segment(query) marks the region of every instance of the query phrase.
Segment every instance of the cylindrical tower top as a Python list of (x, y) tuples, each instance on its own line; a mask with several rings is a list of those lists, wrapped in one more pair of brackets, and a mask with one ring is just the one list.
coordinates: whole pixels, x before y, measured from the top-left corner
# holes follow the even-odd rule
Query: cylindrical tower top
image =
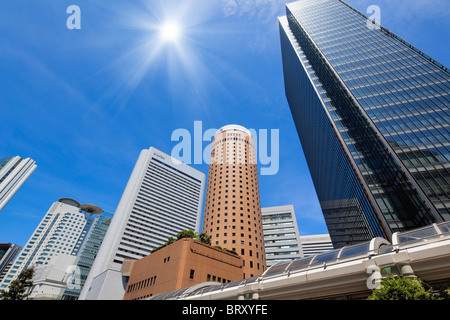
[(237, 125), (231, 124), (233, 125), (227, 125), (221, 128), (216, 132), (215, 136), (223, 132), (234, 130), (241, 131), (251, 136), (251, 132), (243, 126)]
[(81, 207), (81, 203), (74, 199), (70, 198), (61, 198), (57, 201), (61, 203), (62, 203), (76, 207), (80, 208)]

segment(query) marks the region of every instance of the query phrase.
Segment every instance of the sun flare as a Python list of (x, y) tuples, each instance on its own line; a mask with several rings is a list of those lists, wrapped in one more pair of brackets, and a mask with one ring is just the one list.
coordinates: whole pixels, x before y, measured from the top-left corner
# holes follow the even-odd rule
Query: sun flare
[(161, 26), (160, 31), (160, 35), (163, 40), (167, 42), (178, 42), (181, 36), (181, 29), (178, 23), (172, 21), (168, 22), (167, 22)]

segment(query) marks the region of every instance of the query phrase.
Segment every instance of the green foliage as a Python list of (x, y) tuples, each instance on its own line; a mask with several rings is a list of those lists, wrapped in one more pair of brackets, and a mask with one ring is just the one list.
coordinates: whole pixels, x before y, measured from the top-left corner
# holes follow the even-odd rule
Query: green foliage
[(440, 300), (450, 300), (450, 287), (448, 283), (441, 283), (443, 284), (434, 285), (433, 288), (433, 294)]
[(33, 286), (32, 278), (33, 278), (35, 272), (34, 267), (29, 267), (21, 272), (16, 279), (11, 282), (8, 288), (8, 291), (2, 289), (1, 296), (1, 300), (24, 300), (31, 294), (27, 292), (29, 288)]
[(220, 247), (222, 246), (216, 245), (212, 247), (214, 247), (215, 248), (223, 250), (223, 251), (237, 255), (238, 255), (236, 251), (234, 250), (232, 250), (225, 248)]
[(221, 250), (227, 251), (225, 252), (231, 253), (237, 255), (238, 255), (236, 251), (234, 250), (224, 248)]
[(177, 240), (179, 240), (185, 238), (197, 238), (198, 236), (198, 234), (192, 230), (184, 230), (177, 234)]
[(373, 291), (371, 296), (369, 296), (368, 300), (434, 300), (436, 299), (431, 292), (431, 288), (419, 279), (417, 278), (406, 278), (402, 276), (398, 277), (390, 277), (382, 279), (381, 286), (380, 288)]
[(186, 238), (193, 238), (203, 243), (210, 244), (211, 244), (211, 237), (205, 233), (202, 233), (198, 234), (192, 230), (183, 230), (176, 235), (177, 238), (175, 240), (173, 237), (169, 237), (166, 243), (152, 250), (151, 253), (155, 252), (181, 239)]
[[(211, 238), (207, 233), (203, 232), (199, 234), (195, 232), (192, 230), (183, 230), (176, 235), (177, 239), (170, 237), (166, 243), (152, 250), (151, 253), (153, 253), (181, 239), (186, 238), (192, 238), (196, 240), (206, 244), (211, 245)], [(234, 250), (225, 249), (218, 246), (213, 246), (223, 250), (230, 253), (237, 254)]]
[(198, 238), (199, 241), (206, 244), (211, 245), (211, 237), (207, 234), (204, 232), (203, 232), (199, 234), (197, 238)]

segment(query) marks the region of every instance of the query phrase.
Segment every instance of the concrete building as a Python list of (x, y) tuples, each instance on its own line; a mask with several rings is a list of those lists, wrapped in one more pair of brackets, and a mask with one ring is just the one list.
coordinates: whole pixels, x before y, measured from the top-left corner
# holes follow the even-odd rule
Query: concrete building
[(285, 261), (290, 261), (299, 258), (303, 256), (298, 227), (294, 208), (292, 205), (281, 206), (261, 208), (266, 258), (267, 268), (278, 262)]
[(16, 193), (19, 189), (35, 170), (37, 166), (36, 167), (35, 161), (29, 158), (23, 159), (18, 156), (14, 157), (8, 157), (0, 159), (0, 212)]
[(74, 271), (76, 256), (68, 254), (60, 254), (52, 257), (47, 263), (35, 267), (35, 273), (32, 280), (34, 285), (30, 289), (30, 294), (27, 300), (61, 300), (64, 292), (68, 287), (70, 288), (74, 285), (79, 285), (79, 282), (74, 284), (69, 285), (68, 282), (70, 282), (72, 277), (76, 277), (76, 281), (79, 281), (79, 274)]
[(312, 235), (300, 236), (300, 241), (302, 248), (303, 252), (303, 256), (306, 257), (328, 251), (333, 250), (333, 244), (329, 235), (330, 234), (319, 234), (317, 235)]
[(25, 269), (33, 265), (36, 267), (49, 264), (57, 256), (61, 254), (76, 256), (94, 219), (91, 215), (103, 212), (96, 206), (88, 204), (81, 204), (75, 200), (67, 198), (61, 198), (52, 205), (28, 241), (3, 280), (0, 284), (0, 289), (6, 289), (11, 281), (12, 281)]
[(241, 126), (235, 125), (228, 125), (218, 130), (211, 145), (211, 153), (203, 225), (203, 231), (210, 235), (212, 244), (236, 251), (243, 258), (243, 278), (262, 274), (266, 268), (266, 264), (262, 223), (258, 176), (255, 146), (253, 139), (249, 130)]
[(11, 267), (14, 261), (14, 260), (17, 256), (22, 248), (22, 247), (19, 246), (15, 244), (7, 243), (0, 243), (0, 283), (1, 283), (4, 277)]
[(80, 295), (80, 300), (107, 300), (122, 299), (125, 291), (126, 281), (121, 272), (122, 263), (126, 259), (138, 260), (148, 255), (155, 248), (166, 242), (169, 237), (174, 237), (182, 230), (189, 229), (199, 232), (204, 197), (205, 175), (201, 172), (152, 147), (141, 152), (125, 189), (83, 289)]
[(236, 254), (230, 253), (225, 251), (200, 242), (190, 238), (183, 238), (139, 260), (131, 262), (128, 285), (124, 296), (124, 300), (133, 300), (144, 299), (162, 293), (169, 292), (193, 286), (197, 284), (206, 282), (216, 284), (232, 282), (242, 278), (242, 259)]

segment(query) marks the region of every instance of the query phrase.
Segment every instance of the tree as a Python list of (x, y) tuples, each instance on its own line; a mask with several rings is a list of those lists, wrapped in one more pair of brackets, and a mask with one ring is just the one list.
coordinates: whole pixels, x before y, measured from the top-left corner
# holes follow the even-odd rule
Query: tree
[(417, 278), (406, 278), (401, 276), (399, 277), (390, 277), (382, 279), (381, 286), (379, 289), (375, 289), (369, 297), (368, 300), (435, 300), (436, 298), (432, 295), (431, 290), (424, 282)]
[(192, 230), (184, 230), (177, 234), (177, 240), (179, 240), (185, 238), (197, 238), (197, 233)]
[[(211, 245), (211, 237), (207, 233), (203, 232), (199, 234), (190, 229), (188, 230), (183, 230), (176, 235), (177, 238), (175, 240), (173, 237), (169, 237), (167, 242), (160, 246), (155, 248), (150, 252), (153, 253), (179, 240), (185, 238), (192, 238), (208, 245)], [(227, 252), (237, 255), (236, 251), (223, 248), (219, 246), (215, 246), (213, 247), (219, 248)]]
[(32, 278), (33, 278), (35, 271), (33, 266), (24, 270), (18, 275), (17, 279), (13, 280), (8, 287), (8, 291), (2, 289), (1, 296), (1, 300), (25, 300), (30, 294), (28, 291), (29, 288), (33, 286)]
[(204, 232), (203, 232), (199, 234), (197, 238), (200, 242), (210, 245), (211, 243), (211, 236), (210, 236)]

